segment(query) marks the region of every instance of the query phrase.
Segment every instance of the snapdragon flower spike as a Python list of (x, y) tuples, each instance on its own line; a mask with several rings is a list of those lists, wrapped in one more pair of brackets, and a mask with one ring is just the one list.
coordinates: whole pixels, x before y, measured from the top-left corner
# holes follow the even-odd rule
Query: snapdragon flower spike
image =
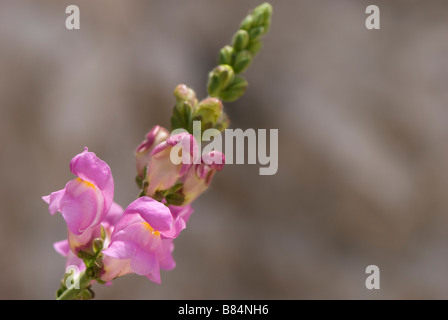
[(209, 153), (202, 156), (202, 160), (200, 164), (196, 164), (192, 166), (188, 172), (182, 177), (181, 181), (183, 184), (182, 192), (185, 198), (184, 205), (188, 204), (192, 202), (201, 194), (207, 189), (216, 171), (221, 171), (224, 166), (225, 162), (225, 158), (224, 154), (218, 151), (213, 151)]
[(146, 134), (145, 139), (137, 148), (135, 153), (137, 174), (139, 177), (143, 178), (145, 168), (149, 163), (151, 152), (154, 148), (156, 146), (166, 140), (169, 136), (168, 130), (160, 126), (156, 125)]
[[(146, 191), (147, 196), (153, 197), (156, 192), (166, 190), (172, 187), (176, 182), (180, 178), (187, 172), (199, 156), (198, 146), (193, 135), (186, 132), (183, 132), (178, 134), (172, 135), (163, 142), (158, 145), (152, 150), (147, 173), (146, 180), (148, 184)], [(172, 151), (177, 155), (174, 160), (171, 155)], [(175, 147), (179, 149), (172, 150)]]
[(108, 248), (102, 251), (103, 255), (104, 272), (100, 278), (104, 281), (109, 281), (118, 276), (133, 272), (139, 275), (144, 275), (150, 280), (156, 283), (161, 283), (160, 274), (160, 268), (168, 270), (174, 268), (175, 264), (171, 254), (173, 249), (172, 239), (179, 234), (173, 231), (173, 217), (169, 208), (162, 203), (155, 200), (147, 196), (143, 196), (131, 203), (125, 210), (123, 215), (117, 223), (112, 234), (110, 244)]
[(52, 215), (57, 212), (61, 213), (67, 224), (68, 228), (73, 234), (78, 235), (82, 234), (87, 229), (99, 225), (107, 214), (113, 202), (114, 188), (114, 184), (110, 168), (104, 161), (100, 159), (92, 152), (85, 148), (84, 152), (77, 155), (70, 161), (70, 171), (78, 177), (72, 180), (67, 183), (64, 189), (52, 193), (41, 198), (49, 204), (49, 210)]

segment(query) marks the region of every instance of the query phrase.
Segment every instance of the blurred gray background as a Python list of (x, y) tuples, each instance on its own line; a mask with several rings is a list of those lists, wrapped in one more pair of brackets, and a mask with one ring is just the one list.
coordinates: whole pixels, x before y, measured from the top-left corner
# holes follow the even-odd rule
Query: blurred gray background
[[(264, 38), (264, 47), (245, 74), (250, 84), (243, 99), (224, 105), (232, 120), (232, 128), (279, 129), (279, 171), (274, 176), (258, 176), (258, 165), (230, 165), (214, 178), (211, 188), (194, 203), (195, 211), (187, 228), (175, 242), (176, 270), (162, 273), (162, 286), (132, 274), (116, 280), (111, 288), (95, 285), (98, 299), (448, 299), (448, 1), (435, 1), (273, 0), (274, 14), (270, 33)], [(229, 42), (244, 15), (261, 1), (154, 0), (108, 1), (5, 0), (0, 2), (0, 213), (0, 299), (53, 299), (66, 263), (52, 248), (52, 243), (66, 237), (65, 224), (60, 215), (51, 216), (40, 197), (63, 187), (72, 177), (68, 161), (86, 146), (111, 166), (115, 182), (115, 201), (126, 207), (139, 193), (134, 183), (135, 169), (133, 151), (154, 124), (167, 126), (174, 101), (172, 90), (181, 82), (195, 89), (199, 97), (204, 99), (208, 71), (215, 67), (218, 50)], [(368, 4), (377, 4), (381, 11), (381, 31), (365, 29), (365, 10)], [(65, 28), (65, 8), (74, 3), (81, 9), (81, 30), (70, 31)], [(373, 263), (381, 269), (381, 290), (367, 290), (365, 268)]]

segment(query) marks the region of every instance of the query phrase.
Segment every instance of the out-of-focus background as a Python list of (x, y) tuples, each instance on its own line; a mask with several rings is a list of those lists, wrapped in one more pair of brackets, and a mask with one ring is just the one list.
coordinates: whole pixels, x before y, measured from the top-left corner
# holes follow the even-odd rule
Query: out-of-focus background
[[(210, 190), (194, 203), (195, 211), (187, 228), (175, 242), (176, 269), (162, 273), (162, 286), (132, 274), (116, 280), (111, 288), (95, 285), (98, 299), (345, 299), (448, 298), (448, 1), (395, 1), (273, 0), (274, 12), (271, 31), (264, 39), (264, 47), (245, 74), (251, 86), (240, 100), (224, 105), (232, 120), (232, 128), (279, 129), (279, 170), (275, 176), (259, 176), (258, 165), (229, 165), (215, 177)], [(52, 248), (52, 243), (66, 236), (65, 223), (60, 215), (51, 216), (40, 197), (63, 187), (70, 178), (69, 161), (86, 146), (111, 166), (115, 182), (115, 201), (126, 207), (139, 193), (134, 183), (135, 169), (133, 152), (148, 130), (156, 124), (167, 126), (174, 101), (173, 88), (182, 82), (195, 89), (199, 97), (204, 98), (208, 71), (215, 67), (218, 50), (228, 42), (244, 16), (261, 1), (158, 0), (148, 1), (101, 0), (96, 1), (6, 0), (0, 2), (0, 299), (53, 299), (66, 263)], [(81, 11), (81, 30), (70, 31), (65, 28), (65, 7), (76, 3)], [(366, 30), (367, 5), (376, 3), (381, 11), (381, 30)], [(372, 264), (380, 266), (381, 290), (367, 290), (365, 268)]]

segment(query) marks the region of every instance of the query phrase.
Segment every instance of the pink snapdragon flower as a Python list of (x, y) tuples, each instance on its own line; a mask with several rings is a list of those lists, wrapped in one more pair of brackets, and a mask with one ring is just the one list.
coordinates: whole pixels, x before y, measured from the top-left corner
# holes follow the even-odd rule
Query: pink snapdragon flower
[[(186, 173), (193, 164), (199, 155), (198, 146), (193, 136), (193, 135), (183, 132), (169, 137), (163, 142), (158, 145), (152, 150), (147, 173), (146, 180), (149, 184), (146, 190), (146, 195), (152, 197), (158, 191), (166, 190), (172, 187), (176, 182), (180, 178)], [(174, 159), (171, 154), (172, 150), (175, 155)], [(173, 150), (174, 146), (179, 149)], [(178, 163), (172, 160), (179, 160)]]
[(146, 134), (145, 139), (137, 148), (135, 152), (136, 163), (137, 175), (143, 178), (144, 169), (148, 165), (150, 160), (151, 152), (154, 148), (156, 146), (165, 141), (169, 136), (169, 132), (164, 128), (160, 126), (156, 125)]
[(109, 281), (117, 277), (128, 273), (133, 272), (139, 275), (144, 275), (150, 280), (156, 283), (161, 283), (160, 274), (160, 269), (170, 270), (175, 267), (175, 262), (172, 257), (172, 252), (174, 248), (172, 241), (179, 233), (184, 228), (183, 224), (188, 218), (191, 213), (191, 209), (181, 210), (175, 209), (175, 218), (168, 207), (161, 203), (149, 197), (145, 196), (139, 198), (130, 204), (125, 210), (123, 215), (116, 224), (112, 234), (110, 244), (108, 248), (102, 251), (103, 255), (104, 272), (101, 276), (102, 281)]
[(77, 155), (70, 161), (70, 171), (78, 177), (67, 183), (64, 189), (54, 192), (47, 196), (41, 198), (49, 204), (49, 210), (52, 215), (57, 212), (61, 213), (68, 227), (68, 239), (70, 247), (75, 254), (81, 249), (88, 247), (93, 239), (101, 236), (101, 229), (100, 224), (104, 219), (110, 210), (113, 204), (114, 184), (110, 168), (104, 161), (100, 159), (92, 152), (85, 148), (84, 152)]
[(181, 179), (183, 186), (182, 191), (185, 198), (183, 205), (189, 204), (192, 202), (201, 194), (207, 189), (210, 183), (215, 172), (222, 170), (224, 166), (225, 160), (224, 154), (218, 151), (213, 151), (209, 153), (202, 156), (202, 160), (200, 164), (196, 164), (191, 167), (188, 171)]

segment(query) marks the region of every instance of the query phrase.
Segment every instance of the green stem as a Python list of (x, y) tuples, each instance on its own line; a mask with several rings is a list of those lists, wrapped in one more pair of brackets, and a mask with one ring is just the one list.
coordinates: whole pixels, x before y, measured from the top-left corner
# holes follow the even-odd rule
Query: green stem
[(78, 289), (72, 288), (66, 288), (64, 292), (57, 297), (57, 300), (76, 300), (80, 298), (83, 293), (87, 290), (90, 285), (92, 278), (85, 272), (87, 271), (84, 271), (80, 273), (79, 280), (79, 287)]

